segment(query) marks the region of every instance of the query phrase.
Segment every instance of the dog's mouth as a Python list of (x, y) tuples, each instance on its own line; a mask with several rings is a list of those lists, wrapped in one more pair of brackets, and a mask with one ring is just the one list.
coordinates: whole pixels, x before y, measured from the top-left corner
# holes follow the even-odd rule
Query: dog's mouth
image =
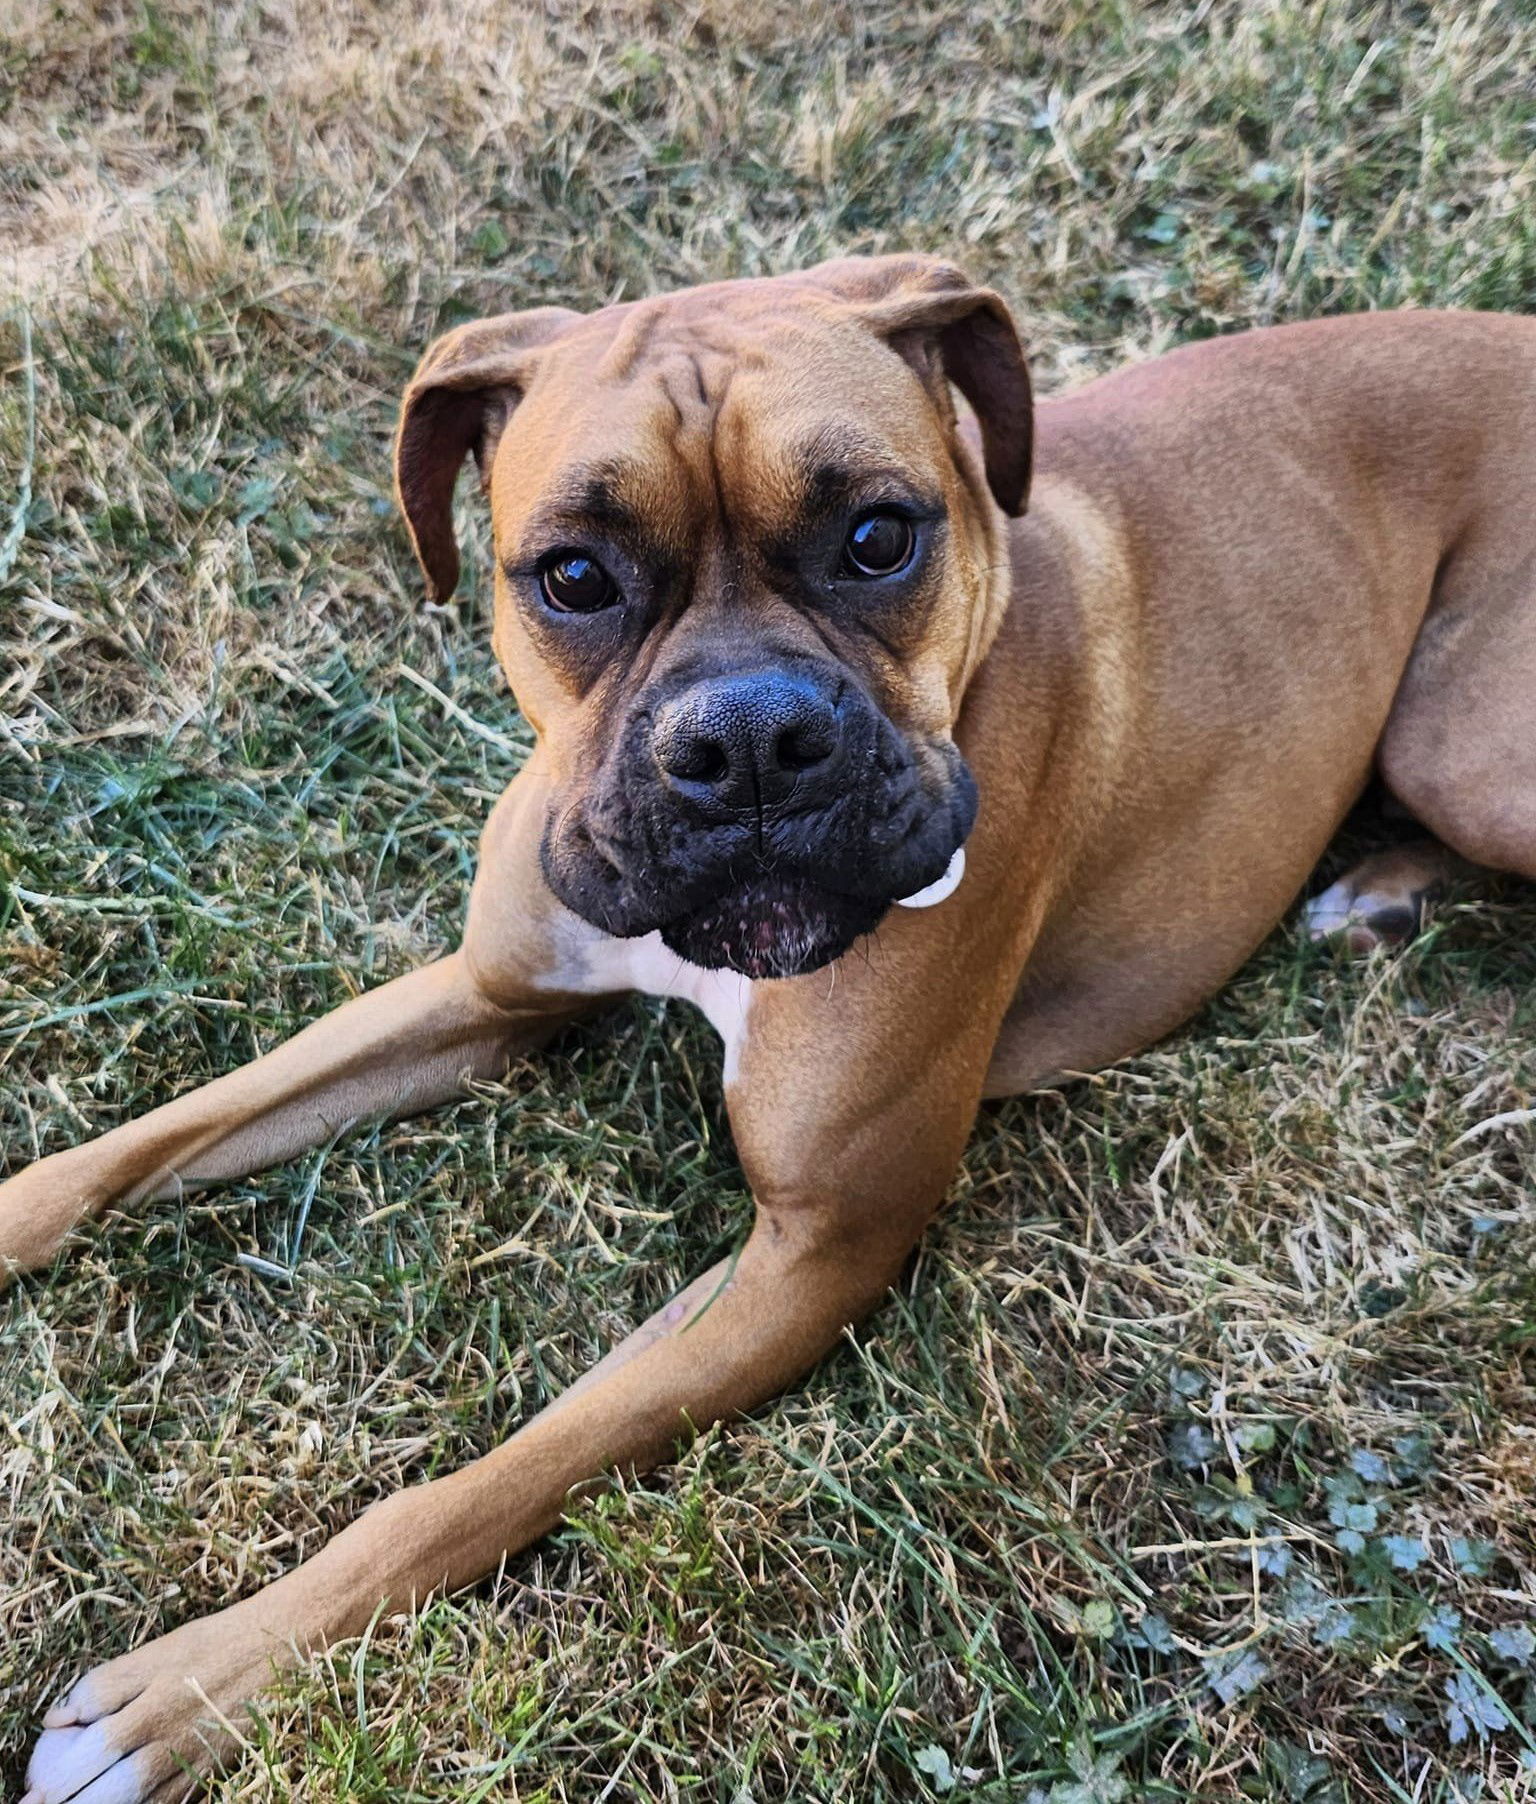
[[(810, 973), (836, 960), (859, 938), (875, 929), (892, 904), (872, 898), (844, 895), (803, 877), (765, 874), (661, 925), (662, 941), (688, 963), (708, 969), (730, 969), (754, 979), (786, 978)], [(952, 894), (964, 875), (964, 848), (956, 849), (942, 877), (894, 904), (913, 909), (935, 906)]]
[(731, 969), (753, 979), (787, 978), (811, 972), (837, 959), (862, 935), (872, 931), (886, 913), (887, 903), (842, 895), (804, 878), (770, 875), (743, 884), (660, 926), (663, 943), (689, 963), (707, 969)]

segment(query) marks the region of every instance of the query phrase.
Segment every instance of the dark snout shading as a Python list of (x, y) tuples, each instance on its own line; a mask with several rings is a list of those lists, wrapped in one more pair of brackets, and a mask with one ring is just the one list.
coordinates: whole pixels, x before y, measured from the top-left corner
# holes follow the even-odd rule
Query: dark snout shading
[(825, 806), (845, 774), (845, 731), (839, 705), (845, 685), (834, 676), (779, 668), (699, 681), (656, 709), (651, 746), (665, 785), (709, 820), (766, 811), (805, 810)]
[(565, 905), (606, 932), (627, 938), (658, 930), (667, 946), (690, 964), (763, 978), (797, 975), (824, 965), (876, 926), (890, 904), (937, 880), (970, 830), (978, 804), (974, 781), (952, 740), (921, 740), (903, 733), (847, 669), (828, 660), (787, 656), (745, 645), (731, 662), (660, 673), (635, 704), (577, 805), (552, 809), (541, 850), (546, 879)]

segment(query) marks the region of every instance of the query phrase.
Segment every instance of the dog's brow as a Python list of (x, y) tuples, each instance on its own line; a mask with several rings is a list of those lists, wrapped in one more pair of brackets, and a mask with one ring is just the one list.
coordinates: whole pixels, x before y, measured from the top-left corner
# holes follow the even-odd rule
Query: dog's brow
[(872, 490), (907, 491), (911, 479), (886, 447), (854, 431), (827, 428), (792, 448), (788, 458), (802, 496), (802, 512), (808, 517), (816, 517), (857, 500), (869, 498)]
[(673, 568), (686, 551), (686, 528), (678, 513), (677, 498), (661, 492), (643, 467), (621, 459), (605, 459), (589, 464), (572, 466), (558, 473), (516, 532), (517, 550), (507, 558), (508, 574), (515, 574), (533, 553), (545, 553), (555, 544), (581, 543), (590, 539), (622, 545), (631, 558), (658, 573)]
[(638, 530), (644, 511), (625, 495), (626, 488), (632, 495), (639, 486), (635, 480), (636, 473), (622, 463), (607, 462), (568, 471), (545, 501), (544, 511), (560, 517), (585, 519), (615, 530)]
[(906, 493), (911, 485), (896, 467), (869, 463), (849, 464), (823, 461), (801, 471), (803, 511), (808, 517), (817, 517), (857, 501), (876, 500)]

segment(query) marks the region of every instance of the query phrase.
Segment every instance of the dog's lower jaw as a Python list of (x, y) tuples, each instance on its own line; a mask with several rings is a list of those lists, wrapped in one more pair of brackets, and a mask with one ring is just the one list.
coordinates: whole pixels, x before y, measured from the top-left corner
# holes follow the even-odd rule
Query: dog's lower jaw
[[(806, 880), (776, 876), (751, 883), (660, 927), (663, 943), (689, 963), (705, 969), (731, 969), (755, 980), (805, 975), (834, 962), (880, 923), (891, 903), (843, 895)], [(895, 898), (895, 906), (912, 909), (935, 907), (952, 895), (964, 876), (964, 846), (957, 847), (941, 876), (908, 896)]]
[(887, 903), (841, 895), (805, 880), (788, 877), (766, 877), (729, 892), (660, 926), (663, 943), (687, 963), (706, 969), (730, 969), (754, 980), (802, 976), (834, 962), (885, 916)]

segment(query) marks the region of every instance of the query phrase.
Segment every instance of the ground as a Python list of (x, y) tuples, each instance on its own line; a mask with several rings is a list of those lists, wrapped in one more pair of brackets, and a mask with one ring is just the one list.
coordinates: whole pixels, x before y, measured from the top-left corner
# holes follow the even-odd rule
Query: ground
[[(1459, 5), (1011, 0), (658, 0), (655, 5), (11, 0), (0, 61), (0, 1138), (11, 1167), (223, 1072), (334, 1003), (454, 942), (480, 822), (528, 741), (488, 653), (483, 533), (458, 600), (429, 607), (391, 503), (387, 453), (397, 390), (429, 336), (464, 317), (550, 300), (578, 306), (860, 250), (941, 250), (1016, 304), (1045, 390), (1210, 332), (1368, 306), (1536, 307), (1536, 18), (1528, 0)], [(649, 1479), (613, 1484), (496, 1581), (339, 1649), (267, 1708), (216, 1798), (478, 1800), (1276, 1799), (1293, 1803), (1536, 1797), (1536, 1209), (1536, 899), (1516, 883), (1458, 891), (1409, 948), (1352, 964), (1282, 924), (1248, 968), (1176, 1038), (1091, 1080), (986, 1110), (947, 1213), (889, 1302), (801, 1387)], [(0, 1304), (0, 1780), (13, 1785), (45, 1700), (81, 1668), (274, 1577), (380, 1494), (481, 1452), (742, 1232), (749, 1207), (725, 1131), (714, 1041), (682, 1010), (637, 1002), (437, 1117), (343, 1135), (323, 1155), (90, 1236)]]

